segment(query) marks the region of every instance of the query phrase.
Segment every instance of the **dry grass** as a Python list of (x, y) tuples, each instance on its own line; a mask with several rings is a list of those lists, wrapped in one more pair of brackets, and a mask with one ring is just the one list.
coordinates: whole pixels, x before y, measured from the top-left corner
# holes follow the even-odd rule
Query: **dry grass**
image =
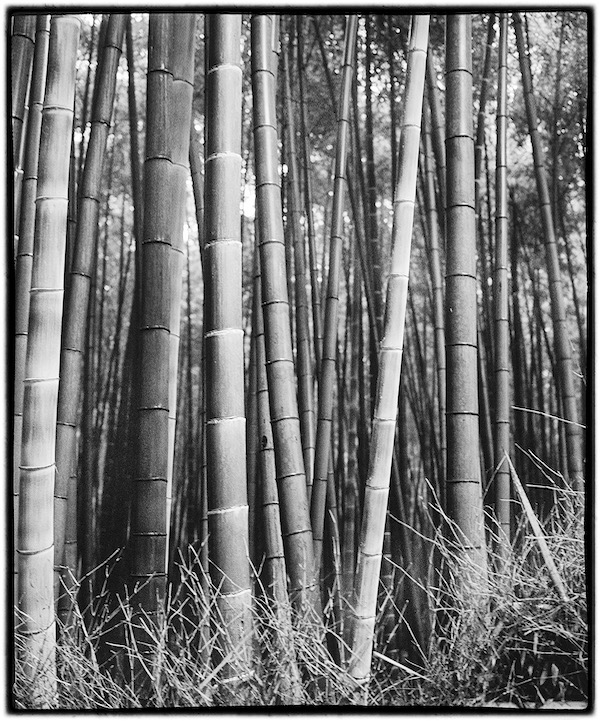
[[(492, 552), (484, 603), (475, 603), (464, 578), (473, 574), (469, 559), (454, 552), (455, 546), (440, 537), (432, 539), (439, 572), (426, 596), (433, 627), (428, 646), (407, 657), (388, 648), (385, 634), (380, 633), (376, 644), (367, 699), (368, 706), (466, 707), (508, 702), (521, 706), (554, 701), (586, 701), (588, 684), (587, 615), (582, 499), (576, 494), (564, 491), (544, 528), (545, 538), (568, 595), (568, 603), (562, 602), (553, 584), (536, 539), (525, 522), (517, 530), (516, 539), (503, 564)], [(216, 606), (193, 556), (181, 568), (182, 585), (169, 601), (165, 621), (159, 630), (143, 618), (133, 620), (131, 604), (125, 601), (108, 613), (105, 594), (95, 600), (95, 609), (75, 610), (71, 622), (61, 630), (57, 655), (59, 694), (49, 705), (65, 710), (143, 708), (176, 708), (302, 705), (336, 706), (357, 703), (356, 684), (331, 656), (326, 638), (334, 633), (311, 614), (274, 606), (258, 583), (254, 603), (253, 654), (249, 664), (233, 647), (224, 652), (217, 645), (228, 633), (218, 619)], [(32, 686), (17, 668), (14, 689), (15, 706), (31, 708)], [(140, 646), (138, 626), (145, 623), (151, 654)], [(394, 610), (397, 634), (405, 612), (405, 603)], [(388, 598), (379, 618), (381, 624), (392, 600)]]

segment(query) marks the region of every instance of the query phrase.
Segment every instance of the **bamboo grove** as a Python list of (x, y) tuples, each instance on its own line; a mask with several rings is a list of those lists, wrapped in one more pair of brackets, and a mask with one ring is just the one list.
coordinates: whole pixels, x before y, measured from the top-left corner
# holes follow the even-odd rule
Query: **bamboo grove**
[[(448, 636), (460, 621), (482, 632), (510, 560), (533, 545), (541, 555), (541, 594), (571, 608), (575, 595), (550, 547), (568, 508), (575, 509), (573, 538), (582, 544), (586, 483), (587, 254), (586, 227), (587, 18), (584, 12), (427, 15), (300, 15), (168, 12), (92, 15), (8, 14), (11, 124), (14, 339), (13, 502), (15, 670), (31, 707), (60, 707), (65, 691), (64, 651), (76, 626), (87, 657), (146, 705), (170, 705), (155, 694), (166, 648), (189, 656), (210, 682), (224, 681), (213, 703), (252, 704), (251, 680), (274, 668), (273, 703), (300, 704), (327, 697), (316, 657), (341, 673), (336, 703), (376, 704), (382, 667), (414, 690), (437, 652), (453, 665)], [(535, 673), (547, 686), (558, 661)]]

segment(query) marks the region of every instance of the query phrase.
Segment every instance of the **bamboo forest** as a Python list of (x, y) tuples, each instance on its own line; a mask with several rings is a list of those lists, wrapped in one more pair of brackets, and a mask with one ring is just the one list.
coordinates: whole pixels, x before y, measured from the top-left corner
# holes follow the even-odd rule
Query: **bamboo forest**
[(272, 15), (247, 8), (134, 12), (50, 12), (42, 6), (6, 10), (8, 190), (9, 363), (10, 367), (9, 535), (9, 705), (14, 709), (85, 710), (274, 707), (585, 709), (591, 701), (588, 662), (590, 500), (586, 490), (588, 223), (589, 11), (566, 7), (554, 11), (391, 14), (360, 8), (323, 13), (274, 6)]

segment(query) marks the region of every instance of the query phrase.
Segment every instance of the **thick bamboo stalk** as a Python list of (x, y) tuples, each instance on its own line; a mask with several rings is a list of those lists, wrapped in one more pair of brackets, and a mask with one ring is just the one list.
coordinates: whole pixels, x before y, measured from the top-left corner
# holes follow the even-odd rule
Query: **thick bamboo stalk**
[[(97, 233), (103, 166), (114, 103), (117, 70), (124, 36), (126, 15), (112, 14), (109, 19), (98, 72), (91, 118), (91, 130), (80, 191), (77, 231), (69, 285), (66, 292), (61, 353), (61, 381), (59, 387), (56, 441), (57, 446), (56, 465), (57, 474), (54, 495), (55, 528), (54, 533), (56, 577), (56, 592), (60, 592), (59, 581), (64, 560), (63, 555), (69, 484), (74, 485), (78, 463), (77, 442), (78, 420), (83, 382), (83, 360), (88, 332), (87, 323), (92, 271), (97, 250)], [(77, 572), (74, 567), (65, 570), (66, 580)]]
[[(47, 70), (50, 23), (50, 15), (40, 15), (37, 20), (35, 53), (33, 63), (30, 97), (30, 106), (25, 143), (24, 169), (20, 215), (20, 233), (15, 272), (15, 345), (14, 432), (13, 487), (14, 501), (13, 510), (15, 522), (15, 551), (18, 513), (18, 502), (23, 413), (23, 384), (28, 336), (28, 326), (34, 241), (34, 228), (42, 113)], [(14, 568), (15, 574), (17, 569), (17, 560), (15, 555)]]
[(34, 682), (33, 703), (39, 705), (51, 703), (56, 693), (56, 674), (54, 657), (55, 627), (53, 581), (53, 494), (55, 479), (55, 442), (66, 231), (68, 179), (75, 82), (75, 64), (80, 25), (79, 17), (72, 16), (54, 16), (51, 23), (46, 90), (42, 115), (41, 140), (38, 170), (33, 262), (28, 337), (24, 382), (23, 425), (17, 546), (18, 560), (18, 631), (24, 635), (20, 662), (23, 673)]
[(566, 321), (565, 303), (554, 227), (544, 161), (542, 143), (539, 131), (535, 101), (533, 96), (532, 77), (529, 56), (526, 52), (520, 13), (513, 13), (513, 22), (516, 38), (523, 82), (525, 104), (533, 151), (533, 158), (542, 224), (544, 232), (546, 260), (549, 279), (555, 351), (565, 418), (570, 421), (566, 429), (568, 455), (567, 459), (569, 479), (574, 489), (580, 491), (584, 490), (581, 432), (577, 423), (578, 415), (573, 376), (573, 362)]
[(406, 85), (398, 163), (398, 179), (394, 196), (394, 214), (392, 234), (392, 258), (387, 290), (384, 332), (380, 345), (378, 378), (369, 459), (369, 469), (366, 484), (353, 600), (350, 673), (360, 685), (364, 699), (370, 674), (377, 600), (395, 434), (403, 348), (412, 232), (414, 212), (422, 110), (429, 26), (429, 15), (417, 15), (412, 17)]
[(479, 449), (477, 367), (476, 241), (474, 203), (474, 162), (472, 82), (471, 16), (466, 14), (447, 15), (446, 36), (446, 154), (447, 172), (446, 245), (447, 249), (446, 282), (447, 424), (447, 501), (448, 515), (455, 521), (462, 536), (457, 540), (459, 548), (472, 559), (475, 572), (486, 573), (486, 557)]
[[(142, 274), (139, 357), (141, 365), (137, 380), (139, 393), (137, 454), (131, 520), (130, 580), (134, 597), (135, 618), (143, 616), (145, 623), (161, 625), (166, 586), (166, 488), (168, 472), (168, 414), (171, 239), (171, 196), (168, 191), (172, 170), (170, 133), (172, 74), (169, 55), (172, 28), (170, 15), (165, 13), (151, 13), (149, 19), (147, 93), (146, 146), (144, 200), (144, 228), (142, 246)], [(152, 655), (152, 646), (147, 634), (140, 630), (140, 643), (148, 644), (147, 651)]]
[(313, 487), (311, 498), (311, 523), (313, 535), (315, 558), (315, 570), (319, 569), (322, 550), (328, 469), (331, 443), (331, 432), (336, 362), (340, 265), (343, 245), (344, 221), (344, 198), (346, 187), (346, 169), (349, 139), (349, 114), (351, 85), (354, 72), (358, 17), (354, 15), (348, 15), (346, 21), (342, 75), (342, 86), (339, 103), (332, 220), (331, 224), (327, 294), (325, 309), (324, 332), (318, 391), (318, 416)]
[(501, 530), (500, 551), (507, 548), (506, 542), (510, 540), (510, 473), (507, 458), (510, 453), (510, 374), (508, 306), (509, 302), (508, 271), (508, 236), (507, 139), (507, 49), (508, 15), (503, 12), (500, 16), (498, 71), (496, 165), (496, 236), (494, 286), (495, 332), (495, 402), (494, 435), (495, 499), (495, 514)]
[(301, 606), (305, 601), (312, 604), (315, 590), (312, 536), (309, 517), (293, 361), (285, 267), (285, 255), (279, 175), (278, 171), (274, 76), (271, 67), (271, 34), (274, 17), (266, 15), (255, 15), (252, 19), (252, 76), (257, 216), (261, 271), (262, 298), (264, 318), (268, 384), (283, 535), (292, 601)]
[[(167, 534), (169, 530), (171, 514), (177, 408), (182, 284), (184, 261), (184, 230), (187, 197), (186, 186), (190, 171), (189, 164), (190, 135), (192, 118), (192, 101), (194, 81), (194, 61), (196, 16), (192, 13), (173, 13), (171, 61), (173, 71), (171, 129), (170, 128), (172, 162), (170, 191), (171, 195), (170, 211), (172, 220), (171, 233), (171, 302), (169, 328), (170, 332), (169, 377), (169, 464), (167, 478), (167, 505), (166, 510)], [(169, 544), (167, 539), (167, 554)]]
[(206, 453), (207, 468), (210, 573), (216, 592), (216, 604), (221, 617), (218, 654), (231, 654), (225, 669), (226, 676), (233, 678), (248, 671), (251, 651), (250, 575), (249, 566), (244, 389), (244, 359), (242, 319), (242, 255), (240, 217), (242, 73), (240, 48), (241, 14), (221, 15), (208, 17), (208, 49), (207, 84), (205, 245), (204, 249), (205, 293)]

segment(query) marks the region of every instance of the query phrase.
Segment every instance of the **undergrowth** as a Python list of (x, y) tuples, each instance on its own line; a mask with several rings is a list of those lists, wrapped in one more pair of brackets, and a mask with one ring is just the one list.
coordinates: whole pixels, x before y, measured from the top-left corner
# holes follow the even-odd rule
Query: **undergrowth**
[[(103, 592), (92, 608), (80, 610), (75, 603), (70, 621), (60, 627), (56, 652), (58, 694), (46, 702), (48, 707), (68, 710), (142, 708), (189, 708), (223, 706), (339, 705), (456, 707), (481, 706), (507, 701), (518, 706), (540, 706), (549, 700), (586, 700), (588, 684), (588, 640), (582, 498), (577, 494), (563, 491), (550, 518), (544, 523), (544, 536), (568, 594), (567, 602), (557, 593), (539, 548), (539, 541), (524, 521), (515, 532), (515, 541), (506, 554), (497, 553), (498, 543), (491, 532), (487, 581), (479, 586), (478, 601), (466, 579), (474, 575), (470, 560), (440, 535), (429, 540), (437, 568), (425, 596), (431, 625), (428, 646), (408, 655), (392, 653), (380, 634), (375, 645), (371, 677), (366, 697), (357, 693), (357, 687), (342, 665), (335, 661), (330, 649), (336, 646), (347, 660), (350, 654), (336, 628), (321, 621), (313, 614), (275, 605), (256, 580), (250, 659), (241, 655), (239, 648), (230, 648), (225, 656), (219, 654), (217, 639), (227, 635), (227, 629), (219, 624), (212, 592), (207, 593), (206, 579), (199, 573), (196, 554), (180, 567), (181, 583), (175, 595), (169, 599), (164, 622), (159, 630), (147, 619), (133, 619), (132, 604), (125, 600), (107, 604)], [(35, 683), (22, 673), (17, 662), (14, 683), (14, 703), (17, 708), (31, 708)], [(388, 597), (384, 611), (389, 614), (391, 602), (397, 622), (395, 630), (411, 623), (404, 616), (406, 603)], [(151, 657), (141, 644), (138, 625), (146, 623), (145, 637), (153, 650)], [(15, 637), (16, 655), (22, 638)]]

